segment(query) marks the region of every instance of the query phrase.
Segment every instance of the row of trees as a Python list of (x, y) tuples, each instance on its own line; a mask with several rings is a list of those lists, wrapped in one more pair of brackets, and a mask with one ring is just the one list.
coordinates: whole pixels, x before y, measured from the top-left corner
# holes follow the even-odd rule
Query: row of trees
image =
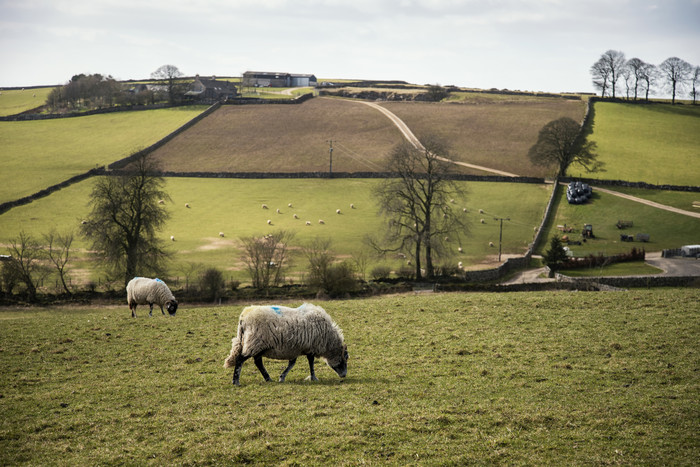
[(163, 65), (151, 74), (151, 78), (158, 81), (159, 85), (137, 87), (137, 85), (120, 83), (111, 76), (104, 76), (100, 74), (82, 74), (74, 75), (66, 85), (55, 87), (47, 97), (46, 105), (52, 111), (101, 108), (119, 105), (149, 104), (162, 101), (166, 101), (172, 104), (182, 99), (187, 89), (188, 84), (182, 81), (183, 74), (175, 65)]
[(695, 105), (697, 99), (698, 87), (700, 83), (700, 66), (695, 66), (677, 57), (670, 57), (657, 66), (646, 62), (636, 57), (627, 60), (623, 52), (614, 50), (608, 50), (593, 64), (590, 70), (594, 87), (600, 91), (602, 96), (618, 97), (618, 90), (624, 89), (626, 99), (636, 99), (643, 94), (645, 100), (649, 100), (649, 95), (655, 86), (659, 85), (670, 92), (672, 96), (672, 101), (675, 105), (676, 96), (688, 95)]

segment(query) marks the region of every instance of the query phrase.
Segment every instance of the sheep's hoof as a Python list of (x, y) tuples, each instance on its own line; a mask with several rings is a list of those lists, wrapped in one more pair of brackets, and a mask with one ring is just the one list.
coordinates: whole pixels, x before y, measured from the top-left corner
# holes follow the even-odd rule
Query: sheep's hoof
[(305, 381), (319, 381), (317, 380), (319, 379), (314, 376), (312, 376), (310, 375), (305, 378)]

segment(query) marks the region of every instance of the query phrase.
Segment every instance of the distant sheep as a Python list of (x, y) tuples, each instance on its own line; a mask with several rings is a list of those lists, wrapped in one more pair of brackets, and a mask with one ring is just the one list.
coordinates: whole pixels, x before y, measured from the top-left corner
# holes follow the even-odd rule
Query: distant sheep
[(293, 214), (293, 218), (296, 219), (298, 219), (299, 218), (297, 214), (295, 214), (297, 213)]
[(306, 221), (306, 223), (304, 223), (308, 226), (311, 226), (311, 222), (310, 221)]
[(278, 306), (248, 306), (242, 312), (238, 322), (237, 335), (232, 340), (232, 349), (224, 364), (225, 368), (234, 367), (232, 383), (238, 387), (242, 364), (248, 359), (252, 357), (258, 369), (266, 381), (272, 381), (263, 364), (263, 357), (280, 360), (288, 360), (288, 365), (278, 379), (282, 383), (300, 355), (306, 356), (309, 363), (311, 381), (317, 381), (314, 368), (314, 359), (320, 356), (342, 378), (346, 377), (348, 354), (342, 330), (321, 307), (310, 304), (304, 304), (297, 308)]
[(341, 210), (340, 209), (336, 209), (336, 214), (341, 214)]
[(267, 223), (268, 225), (272, 225), (272, 221), (269, 219), (268, 218)]
[(467, 213), (465, 212), (467, 212), (467, 208), (462, 208), (463, 212)]
[(458, 268), (461, 269), (463, 268), (463, 262), (459, 261), (461, 262), (458, 262)]
[(185, 203), (185, 207), (187, 208), (191, 208), (190, 207), (189, 203)]
[(266, 204), (262, 204), (262, 209), (268, 209), (268, 206)]
[(481, 218), (483, 219), (480, 219), (480, 223), (483, 224), (485, 224), (485, 219)]
[(351, 203), (350, 206), (351, 209), (355, 209), (355, 207), (354, 203)]
[(277, 211), (276, 212), (279, 214), (281, 214), (281, 212), (279, 208), (275, 210)]
[(320, 219), (319, 219), (318, 223), (321, 224), (325, 224), (324, 220)]
[(170, 238), (171, 241), (175, 241), (175, 237), (171, 235)]
[(150, 307), (149, 316), (152, 316), (153, 305), (156, 304), (160, 306), (161, 312), (165, 315), (163, 308), (165, 306), (170, 316), (174, 316), (178, 307), (178, 303), (168, 287), (162, 280), (139, 277), (135, 277), (128, 283), (126, 288), (128, 305), (132, 313), (132, 317), (135, 317), (135, 310), (138, 305), (144, 305), (148, 304)]
[(288, 203), (288, 207), (290, 208), (294, 207), (292, 205), (292, 203)]
[(463, 252), (463, 251), (462, 247), (458, 247), (458, 252), (461, 252), (459, 253)]
[(165, 204), (165, 201), (162, 199), (158, 201), (158, 204), (162, 205)]
[(494, 243), (493, 242), (489, 242), (489, 246), (491, 247), (495, 247)]
[(483, 209), (479, 209), (479, 213), (482, 214), (484, 214), (484, 210)]
[(224, 237), (225, 237), (224, 233), (223, 232), (219, 232), (219, 236), (223, 238)]

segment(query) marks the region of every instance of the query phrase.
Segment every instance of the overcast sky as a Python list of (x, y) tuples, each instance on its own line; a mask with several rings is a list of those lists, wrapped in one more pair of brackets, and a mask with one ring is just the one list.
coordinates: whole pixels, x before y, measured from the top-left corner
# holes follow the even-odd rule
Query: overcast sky
[(253, 0), (0, 0), (0, 87), (62, 84), (78, 73), (99, 73), (119, 79), (144, 79), (163, 64), (174, 64), (186, 75), (240, 76), (245, 70), (314, 73), (320, 81), (344, 78), (403, 80), (418, 84), (435, 83), (470, 87), (559, 92), (566, 91), (593, 91), (589, 69), (605, 50), (612, 49), (657, 65), (673, 55), (700, 66), (700, 0)]

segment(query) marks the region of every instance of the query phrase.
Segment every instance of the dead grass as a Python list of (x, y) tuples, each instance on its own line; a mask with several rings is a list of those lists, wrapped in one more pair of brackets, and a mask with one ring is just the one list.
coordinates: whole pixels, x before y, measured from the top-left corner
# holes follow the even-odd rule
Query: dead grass
[(528, 176), (548, 176), (547, 170), (532, 165), (527, 157), (528, 149), (536, 142), (539, 129), (550, 121), (565, 116), (580, 121), (585, 114), (585, 102), (550, 98), (532, 98), (518, 101), (479, 100), (463, 103), (443, 104), (421, 103), (415, 102), (385, 103), (381, 104), (402, 119), (419, 139), (429, 134), (435, 134), (446, 139), (452, 145), (452, 159)]
[[(393, 124), (379, 112), (359, 103), (338, 99), (313, 99), (301, 105), (261, 105), (225, 106), (154, 153), (164, 169), (177, 172), (203, 171), (208, 172), (272, 172), (327, 171), (329, 167), (329, 140), (333, 139), (333, 172), (383, 171), (382, 161), (393, 146), (402, 141), (402, 136)], [(540, 128), (549, 121), (566, 115), (579, 121), (586, 110), (583, 101), (530, 97), (526, 99), (472, 99), (457, 103), (382, 103), (385, 107), (399, 116), (420, 139), (432, 133), (445, 138), (453, 148), (453, 159), (528, 176), (545, 176), (547, 171), (531, 165), (526, 155), (529, 148), (535, 142)], [(465, 168), (459, 168), (462, 173), (481, 173)]]

